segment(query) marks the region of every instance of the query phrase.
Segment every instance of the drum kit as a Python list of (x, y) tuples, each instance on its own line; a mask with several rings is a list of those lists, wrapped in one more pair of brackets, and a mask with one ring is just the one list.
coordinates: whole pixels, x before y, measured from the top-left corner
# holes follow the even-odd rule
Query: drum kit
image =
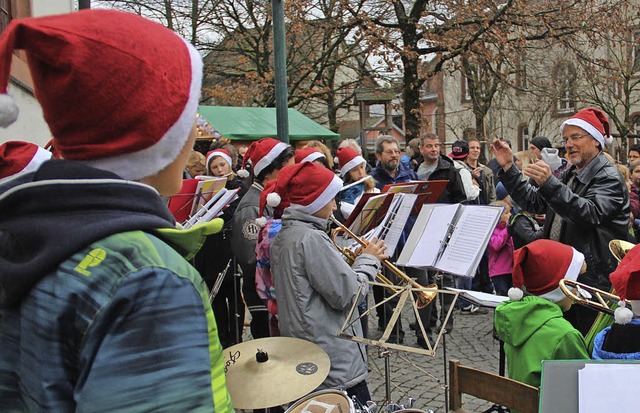
[(243, 342), (224, 350), (226, 382), (235, 409), (267, 409), (291, 403), (284, 413), (378, 413), (383, 411), (402, 413), (429, 413), (422, 410), (412, 409), (412, 398), (407, 409), (404, 405), (390, 404), (381, 409), (375, 403), (370, 401), (364, 406), (354, 398), (350, 398), (344, 390), (330, 389), (315, 391), (329, 374), (330, 361), (326, 352), (317, 345), (302, 339), (286, 337), (270, 337)]

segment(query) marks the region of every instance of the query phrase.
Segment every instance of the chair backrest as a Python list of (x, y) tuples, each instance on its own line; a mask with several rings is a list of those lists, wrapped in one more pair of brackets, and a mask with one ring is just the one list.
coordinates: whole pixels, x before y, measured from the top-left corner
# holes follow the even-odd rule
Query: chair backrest
[(462, 407), (462, 394), (466, 394), (498, 404), (523, 413), (537, 413), (539, 402), (539, 390), (535, 387), (515, 381), (511, 379), (487, 372), (468, 367), (462, 366), (458, 360), (449, 360), (449, 409), (453, 412), (466, 412)]

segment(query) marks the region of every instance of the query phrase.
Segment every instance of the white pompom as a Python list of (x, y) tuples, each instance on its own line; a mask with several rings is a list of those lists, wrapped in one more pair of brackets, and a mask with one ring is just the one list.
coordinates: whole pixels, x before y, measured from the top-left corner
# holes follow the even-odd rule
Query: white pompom
[(339, 161), (338, 157), (335, 157), (334, 160), (334, 164), (339, 165)]
[(267, 222), (267, 218), (265, 217), (259, 217), (255, 219), (255, 222), (258, 226), (263, 227), (265, 226)]
[(250, 172), (245, 169), (241, 169), (237, 171), (237, 175), (242, 178), (246, 178), (250, 176)]
[(276, 207), (280, 205), (281, 199), (280, 195), (274, 192), (268, 194), (266, 199), (267, 201), (267, 205), (268, 205), (272, 207)]
[(6, 94), (0, 94), (0, 126), (7, 127), (16, 121), (18, 116), (19, 110), (14, 100), (10, 95)]
[(632, 320), (633, 316), (633, 312), (629, 309), (625, 307), (619, 307), (615, 309), (614, 314), (615, 323), (620, 324), (627, 324)]
[(604, 140), (606, 145), (610, 145), (614, 142), (614, 138), (613, 137), (609, 135), (610, 136), (606, 136)]
[(513, 287), (508, 290), (508, 296), (511, 301), (519, 301), (523, 298), (524, 294), (523, 290), (518, 288), (513, 288)]

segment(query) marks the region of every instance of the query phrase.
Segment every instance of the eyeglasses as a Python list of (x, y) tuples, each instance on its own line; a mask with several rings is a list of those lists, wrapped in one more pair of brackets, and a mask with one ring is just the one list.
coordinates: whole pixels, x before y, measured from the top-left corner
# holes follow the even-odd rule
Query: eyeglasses
[(581, 135), (572, 135), (568, 137), (562, 137), (562, 140), (565, 145), (566, 145), (568, 141), (574, 142), (586, 136), (590, 136), (589, 132)]

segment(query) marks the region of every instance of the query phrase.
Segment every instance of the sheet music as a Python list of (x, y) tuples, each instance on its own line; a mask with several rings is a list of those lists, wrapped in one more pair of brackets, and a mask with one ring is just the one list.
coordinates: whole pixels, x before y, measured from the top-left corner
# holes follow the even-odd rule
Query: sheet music
[(362, 235), (363, 230), (369, 226), (370, 222), (374, 219), (377, 212), (384, 200), (388, 194), (379, 194), (381, 195), (376, 195), (369, 198), (358, 215), (353, 222), (349, 228), (353, 232), (357, 235)]
[(401, 193), (395, 195), (387, 214), (383, 220), (384, 224), (388, 215), (390, 220), (383, 226), (383, 232), (381, 233), (381, 237), (385, 242), (387, 246), (387, 250), (386, 253), (390, 256), (394, 254), (396, 248), (411, 212), (414, 204), (417, 198), (417, 194), (407, 194)]
[(437, 268), (442, 271), (458, 275), (470, 277), (474, 275), (478, 264), (502, 212), (502, 207), (473, 205), (463, 207), (445, 251), (437, 264)]
[(586, 364), (584, 368), (578, 371), (578, 383), (579, 413), (598, 413), (607, 411), (622, 412), (634, 411), (640, 404), (640, 394), (637, 390), (637, 379), (640, 373), (640, 366), (636, 364), (595, 364)]
[[(406, 264), (402, 265), (420, 268), (424, 268), (434, 266), (444, 242), (449, 232), (449, 224), (454, 218), (459, 207), (459, 204), (448, 205), (442, 204), (428, 204), (423, 206), (419, 216), (418, 220), (414, 226), (414, 230), (423, 214), (428, 215), (428, 219), (422, 227), (422, 231), (415, 247), (411, 249), (412, 253)], [(425, 230), (429, 228), (428, 232)]]
[(465, 298), (473, 303), (481, 306), (494, 308), (498, 306), (501, 302), (508, 301), (510, 297), (469, 290), (459, 289), (451, 287), (445, 287), (446, 289), (451, 291), (458, 292), (460, 297)]
[(240, 188), (230, 190), (223, 188), (220, 192), (225, 191), (219, 198), (203, 216), (198, 219), (197, 223), (207, 222), (216, 217), (221, 213), (222, 209), (235, 199)]

